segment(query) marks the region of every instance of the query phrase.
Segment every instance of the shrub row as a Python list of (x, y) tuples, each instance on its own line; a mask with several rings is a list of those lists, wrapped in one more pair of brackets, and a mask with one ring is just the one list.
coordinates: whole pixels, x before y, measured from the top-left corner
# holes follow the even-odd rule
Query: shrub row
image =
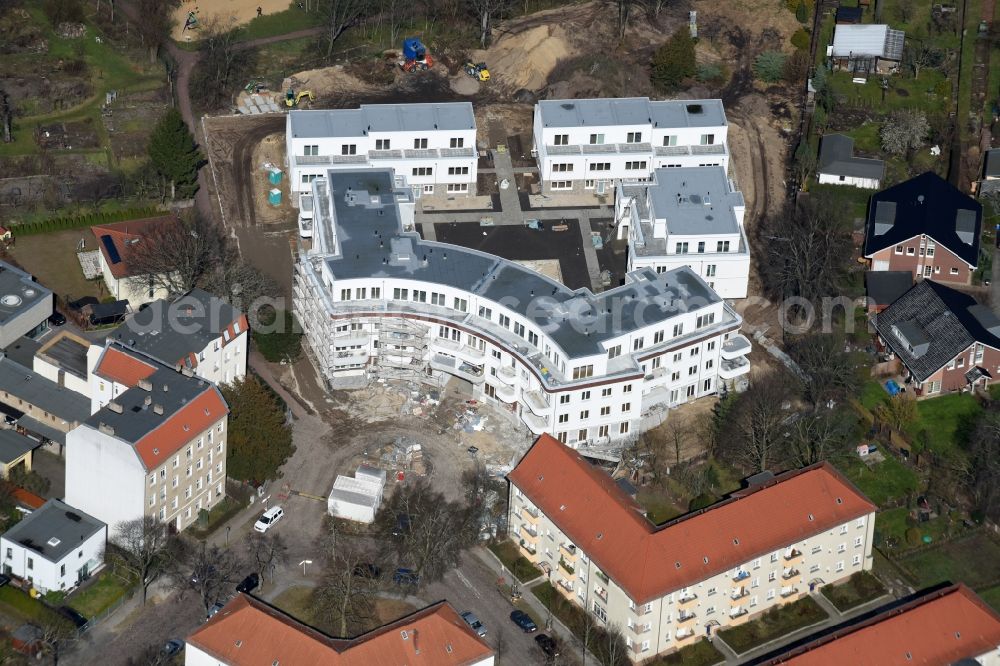
[(153, 207), (130, 209), (112, 212), (97, 213), (79, 216), (62, 217), (31, 223), (14, 225), (10, 228), (14, 236), (32, 235), (65, 230), (89, 227), (96, 225), (106, 224), (120, 221), (153, 217), (164, 213)]

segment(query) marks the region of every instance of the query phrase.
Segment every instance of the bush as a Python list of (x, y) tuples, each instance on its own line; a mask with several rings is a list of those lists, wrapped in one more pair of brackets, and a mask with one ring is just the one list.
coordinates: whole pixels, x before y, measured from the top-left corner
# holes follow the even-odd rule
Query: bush
[(801, 23), (804, 24), (808, 22), (810, 13), (809, 10), (803, 1), (800, 1), (796, 7), (794, 12), (797, 20)]
[(905, 533), (905, 537), (906, 541), (909, 545), (914, 546), (920, 545), (921, 541), (921, 537), (920, 530), (915, 527), (911, 527), (906, 529)]
[(803, 28), (799, 28), (792, 36), (790, 40), (792, 45), (801, 50), (809, 50), (811, 38), (809, 32)]
[(696, 77), (700, 82), (713, 82), (722, 80), (724, 77), (721, 65), (711, 64), (698, 65)]
[(766, 51), (757, 56), (753, 64), (753, 70), (756, 77), (764, 82), (773, 83), (782, 80), (784, 73), (784, 67), (786, 59), (785, 54), (779, 51)]
[(693, 76), (697, 70), (693, 40), (687, 26), (680, 28), (655, 52), (652, 63), (652, 81), (655, 87), (663, 91), (669, 91), (678, 87), (684, 79)]

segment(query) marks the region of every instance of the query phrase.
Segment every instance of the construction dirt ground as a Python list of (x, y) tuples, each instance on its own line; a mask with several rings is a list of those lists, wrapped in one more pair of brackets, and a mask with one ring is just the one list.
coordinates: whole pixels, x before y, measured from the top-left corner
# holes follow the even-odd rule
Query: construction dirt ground
[(257, 11), (259, 6), (262, 14), (270, 14), (287, 10), (292, 4), (291, 0), (182, 0), (173, 12), (173, 24), (172, 39), (183, 42), (198, 40), (199, 28), (185, 29), (189, 14), (193, 12), (200, 26), (215, 23), (228, 27), (234, 27), (246, 24), (258, 15)]

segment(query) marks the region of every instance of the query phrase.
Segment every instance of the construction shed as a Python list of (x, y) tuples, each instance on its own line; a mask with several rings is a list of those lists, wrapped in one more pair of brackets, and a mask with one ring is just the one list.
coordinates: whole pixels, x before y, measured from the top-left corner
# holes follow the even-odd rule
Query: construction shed
[(328, 499), (328, 513), (335, 517), (365, 523), (372, 523), (381, 502), (387, 474), (384, 470), (361, 464), (357, 469), (353, 477), (338, 475)]

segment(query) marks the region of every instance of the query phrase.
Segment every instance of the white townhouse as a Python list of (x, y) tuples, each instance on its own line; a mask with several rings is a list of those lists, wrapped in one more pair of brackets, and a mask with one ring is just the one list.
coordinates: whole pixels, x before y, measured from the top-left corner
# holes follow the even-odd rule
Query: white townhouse
[(361, 105), (358, 109), (298, 110), (289, 112), (286, 121), (286, 147), (292, 196), (298, 198), (301, 212), (306, 218), (311, 210), (311, 202), (301, 200), (311, 195), (310, 182), (330, 169), (356, 170), (367, 167), (392, 169), (399, 185), (409, 184), (415, 198), (425, 195), (458, 195), (475, 194), (477, 177), (476, 123), (471, 102), (447, 103), (377, 104)]
[(733, 299), (747, 297), (750, 263), (750, 253), (744, 227), (745, 203), (742, 195), (721, 166), (676, 169), (661, 168), (654, 171), (652, 184), (617, 185), (615, 201), (615, 216), (618, 238), (628, 240), (628, 271), (649, 267), (660, 273), (686, 266), (703, 278), (722, 298)]
[(52, 591), (69, 592), (102, 567), (107, 535), (107, 524), (57, 499), (50, 499), (44, 505), (28, 514), (0, 537), (0, 549), (3, 573), (25, 579), (42, 594)]
[(721, 100), (676, 100), (652, 101), (647, 98), (544, 100), (536, 104), (534, 114), (534, 153), (538, 164), (542, 191), (548, 193), (571, 191), (604, 194), (620, 182), (644, 182), (656, 169), (700, 166), (719, 166), (728, 169), (729, 151), (727, 142), (728, 124)]
[(392, 173), (381, 170), (356, 172), (331, 171), (313, 183), (317, 214), (312, 248), (302, 254), (295, 268), (293, 303), (321, 375), (333, 387), (359, 386), (378, 378), (398, 378), (442, 384), (453, 376), (468, 383), (468, 392), (515, 415), (535, 434), (550, 432), (569, 445), (614, 450), (621, 441), (661, 422), (668, 406), (715, 394), (749, 371), (750, 342), (738, 333), (743, 319), (687, 266), (659, 274), (647, 267), (629, 274), (625, 285), (596, 295), (587, 289), (572, 290), (551, 279), (497, 256), (453, 245), (427, 241), (404, 229), (413, 222), (413, 201), (409, 191), (394, 189)]
[(616, 626), (623, 632), (632, 661), (637, 662), (687, 646), (726, 627), (742, 623), (771, 608), (800, 598), (821, 586), (846, 579), (854, 573), (871, 569), (876, 506), (826, 462), (776, 476), (766, 473), (749, 478), (747, 487), (718, 503), (655, 526), (612, 477), (548, 435), (541, 436), (509, 475), (508, 535), (524, 556), (541, 568), (557, 591), (593, 615), (602, 626)]

